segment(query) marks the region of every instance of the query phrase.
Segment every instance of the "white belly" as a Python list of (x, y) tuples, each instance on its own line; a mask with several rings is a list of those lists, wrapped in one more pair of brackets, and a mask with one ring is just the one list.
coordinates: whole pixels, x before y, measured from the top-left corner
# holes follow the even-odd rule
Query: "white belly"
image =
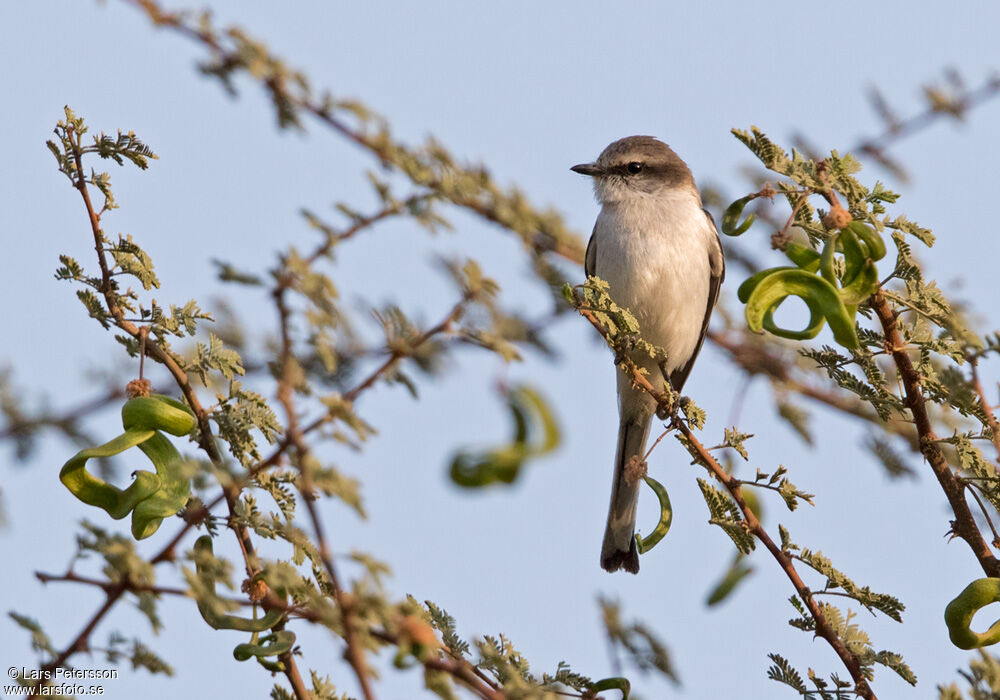
[[(650, 343), (663, 348), (668, 353), (665, 368), (668, 373), (684, 365), (697, 348), (708, 300), (710, 281), (709, 247), (715, 235), (698, 201), (685, 196), (675, 201), (643, 198), (631, 205), (617, 204), (603, 206), (595, 228), (596, 244), (595, 274), (609, 283), (611, 296), (616, 303), (629, 309), (639, 322), (641, 335)], [(647, 357), (644, 366), (651, 367)]]

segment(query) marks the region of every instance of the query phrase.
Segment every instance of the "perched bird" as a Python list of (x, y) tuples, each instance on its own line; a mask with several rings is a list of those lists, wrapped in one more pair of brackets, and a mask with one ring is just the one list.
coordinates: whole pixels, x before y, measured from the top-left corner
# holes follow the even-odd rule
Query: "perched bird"
[[(689, 168), (669, 146), (651, 136), (631, 136), (611, 143), (593, 163), (572, 166), (572, 171), (592, 177), (596, 196), (601, 208), (586, 251), (585, 271), (606, 281), (615, 304), (628, 308), (638, 321), (642, 338), (666, 351), (666, 359), (658, 363), (645, 353), (635, 352), (632, 358), (649, 372), (648, 378), (659, 389), (668, 382), (679, 393), (700, 350), (725, 272), (723, 253), (715, 223), (703, 206)], [(639, 470), (626, 468), (642, 460), (653, 414), (656, 409), (655, 401), (621, 372), (617, 374), (617, 389), (620, 420), (611, 499), (601, 554), (601, 565), (607, 572), (622, 569), (637, 574), (639, 565), (634, 533), (640, 478)]]

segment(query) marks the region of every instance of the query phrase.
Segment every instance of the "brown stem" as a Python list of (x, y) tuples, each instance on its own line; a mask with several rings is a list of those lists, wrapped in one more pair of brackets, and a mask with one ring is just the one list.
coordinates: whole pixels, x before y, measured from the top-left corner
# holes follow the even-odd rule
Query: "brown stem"
[[(324, 225), (320, 227), (328, 238), (303, 260), (308, 264), (311, 264), (329, 253), (335, 245), (351, 238), (366, 229), (387, 218), (398, 215), (419, 204), (437, 198), (437, 194), (433, 192), (426, 192), (412, 195), (404, 200), (392, 203), (373, 214), (357, 218), (350, 226), (341, 231), (335, 231)], [(278, 282), (280, 287), (287, 287), (291, 277), (287, 276)]]
[(921, 378), (904, 348), (905, 344), (899, 330), (896, 317), (883, 294), (879, 290), (869, 302), (882, 327), (887, 347), (894, 361), (905, 392), (905, 403), (912, 415), (919, 438), (920, 450), (927, 461), (945, 494), (955, 517), (951, 524), (952, 533), (966, 541), (986, 575), (992, 577), (1000, 577), (1000, 563), (991, 551), (978, 528), (965, 498), (963, 485), (952, 471), (942, 451), (928, 416), (926, 403), (922, 393)]
[(954, 99), (955, 112), (944, 110), (932, 103), (923, 111), (901, 121), (891, 120), (886, 129), (882, 134), (858, 143), (853, 150), (869, 154), (879, 159), (885, 160), (883, 150), (894, 142), (907, 137), (929, 126), (945, 115), (956, 116), (993, 98), (1000, 94), (1000, 78), (993, 76), (979, 87), (968, 91)]
[[(442, 671), (451, 675), (461, 682), (472, 691), (485, 700), (505, 700), (506, 695), (490, 681), (482, 675), (478, 669), (463, 658), (437, 656), (431, 655), (422, 662), (425, 668)], [(400, 641), (398, 637), (385, 630), (372, 629), (370, 633), (373, 637), (394, 645), (398, 645)]]
[(298, 700), (310, 700), (314, 697), (305, 684), (299, 671), (292, 651), (288, 651), (278, 656), (279, 662), (283, 665), (284, 673), (290, 684)]
[(997, 454), (997, 459), (1000, 460), (1000, 426), (989, 402), (986, 396), (985, 390), (978, 373), (978, 358), (970, 358), (972, 384), (978, 396), (981, 408), (984, 412), (992, 434), (991, 439)]
[(767, 548), (791, 582), (816, 624), (816, 633), (828, 642), (848, 669), (855, 683), (855, 691), (860, 697), (873, 700), (876, 696), (862, 673), (860, 662), (856, 655), (850, 651), (826, 619), (815, 600), (812, 592), (802, 580), (794, 566), (792, 558), (781, 549), (770, 537), (756, 516), (744, 500), (739, 480), (725, 470), (694, 436), (683, 421), (675, 417), (672, 421), (672, 426), (682, 433), (688, 442), (693, 456), (712, 473), (716, 480), (723, 484), (739, 507), (749, 532)]
[[(144, 331), (127, 319), (118, 303), (103, 247), (103, 233), (100, 228), (99, 217), (93, 207), (83, 169), (81, 136), (70, 131), (77, 176), (75, 186), (80, 193), (87, 210), (95, 243), (95, 248), (102, 277), (101, 291), (105, 299), (109, 312), (115, 321), (115, 325), (135, 339), (141, 341)], [(197, 418), (199, 430), (199, 445), (215, 465), (221, 466), (224, 462), (213, 437), (207, 411), (203, 407), (192, 386), (187, 375), (176, 358), (156, 343), (146, 343), (144, 347), (148, 354), (168, 369)], [(233, 529), (238, 538), (246, 559), (247, 572), (250, 577), (255, 573), (255, 549), (245, 526), (233, 524)], [(232, 517), (240, 492), (231, 487), (225, 489), (225, 497)]]
[(716, 345), (727, 352), (733, 362), (750, 375), (761, 374), (768, 378), (775, 390), (788, 390), (843, 413), (859, 418), (906, 439), (914, 451), (919, 451), (919, 438), (909, 422), (896, 420), (884, 421), (863, 401), (856, 396), (836, 389), (821, 388), (796, 377), (790, 370), (791, 361), (772, 352), (745, 334), (714, 331), (710, 330), (706, 336)]
[(16, 435), (38, 428), (49, 427), (62, 428), (71, 426), (77, 421), (103, 408), (115, 400), (120, 399), (126, 394), (120, 389), (114, 388), (101, 395), (86, 401), (58, 416), (51, 416), (42, 415), (36, 418), (30, 418), (12, 423), (0, 431), (0, 441)]
[(334, 597), (343, 621), (343, 634), (346, 645), (345, 657), (353, 670), (365, 700), (374, 700), (375, 696), (370, 683), (370, 677), (364, 652), (358, 641), (356, 632), (357, 622), (340, 583), (321, 521), (315, 503), (315, 494), (312, 486), (310, 469), (305, 465), (308, 450), (299, 427), (294, 401), (294, 389), (292, 382), (294, 359), (290, 328), (290, 312), (285, 300), (285, 288), (279, 284), (275, 289), (273, 295), (279, 315), (281, 346), (279, 361), (281, 370), (276, 396), (285, 409), (287, 425), (286, 436), (293, 448), (300, 476), (299, 489), (304, 501), (316, 535), (319, 553), (330, 582)]
[[(153, 593), (159, 595), (167, 595), (185, 597), (189, 597), (190, 593), (187, 589), (144, 584), (128, 580), (116, 582), (81, 576), (72, 571), (58, 575), (35, 571), (35, 577), (44, 584), (55, 582), (61, 582), (78, 583), (100, 588), (107, 593), (113, 593), (123, 587), (126, 592), (139, 593)], [(249, 599), (230, 598), (218, 596), (220, 600), (240, 605), (254, 605)]]
[(39, 681), (39, 685), (48, 685), (51, 681), (47, 679), (52, 676), (54, 670), (63, 666), (67, 659), (75, 653), (88, 650), (90, 635), (104, 617), (113, 607), (125, 592), (126, 588), (124, 584), (119, 584), (112, 590), (107, 592), (107, 596), (103, 604), (92, 616), (72, 642), (53, 660), (41, 666), (39, 675), (43, 680)]
[(976, 492), (977, 488), (981, 488), (981, 486), (973, 482), (966, 482), (965, 485), (979, 506), (982, 513), (993, 535), (992, 545), (995, 547), (1000, 547), (1000, 534), (996, 529), (985, 505)]
[(795, 220), (795, 218), (802, 206), (808, 201), (808, 197), (813, 193), (811, 189), (807, 188), (801, 192), (787, 220), (780, 230), (771, 236), (771, 244), (773, 249), (777, 249), (784, 250), (789, 240), (788, 232)]

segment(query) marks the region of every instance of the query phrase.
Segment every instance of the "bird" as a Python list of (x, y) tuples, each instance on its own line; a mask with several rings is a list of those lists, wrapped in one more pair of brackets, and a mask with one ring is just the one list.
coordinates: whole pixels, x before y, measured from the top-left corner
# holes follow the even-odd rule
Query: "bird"
[[(595, 195), (601, 208), (586, 250), (585, 274), (603, 279), (608, 285), (608, 294), (617, 305), (628, 308), (636, 319), (643, 339), (665, 351), (666, 359), (658, 361), (635, 349), (629, 356), (648, 372), (647, 377), (659, 391), (669, 382), (675, 392), (681, 392), (701, 348), (725, 273), (725, 260), (719, 235), (711, 214), (705, 210), (689, 167), (667, 144), (654, 137), (638, 135), (616, 140), (605, 148), (595, 162), (572, 166), (572, 171), (592, 178)], [(610, 573), (622, 569), (636, 575), (639, 569), (638, 552), (634, 535), (641, 471), (628, 465), (641, 463), (657, 402), (622, 372), (617, 373), (619, 425), (612, 490), (600, 559), (601, 567)]]

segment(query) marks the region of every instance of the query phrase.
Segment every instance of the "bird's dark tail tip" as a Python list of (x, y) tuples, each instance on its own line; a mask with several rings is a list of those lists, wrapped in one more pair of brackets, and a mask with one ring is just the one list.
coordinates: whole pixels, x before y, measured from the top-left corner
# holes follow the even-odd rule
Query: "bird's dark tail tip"
[(635, 540), (636, 539), (632, 538), (628, 551), (622, 550), (617, 550), (604, 555), (602, 552), (601, 564), (602, 568), (609, 572), (614, 572), (620, 569), (623, 569), (633, 574), (637, 574), (639, 570), (639, 558)]

